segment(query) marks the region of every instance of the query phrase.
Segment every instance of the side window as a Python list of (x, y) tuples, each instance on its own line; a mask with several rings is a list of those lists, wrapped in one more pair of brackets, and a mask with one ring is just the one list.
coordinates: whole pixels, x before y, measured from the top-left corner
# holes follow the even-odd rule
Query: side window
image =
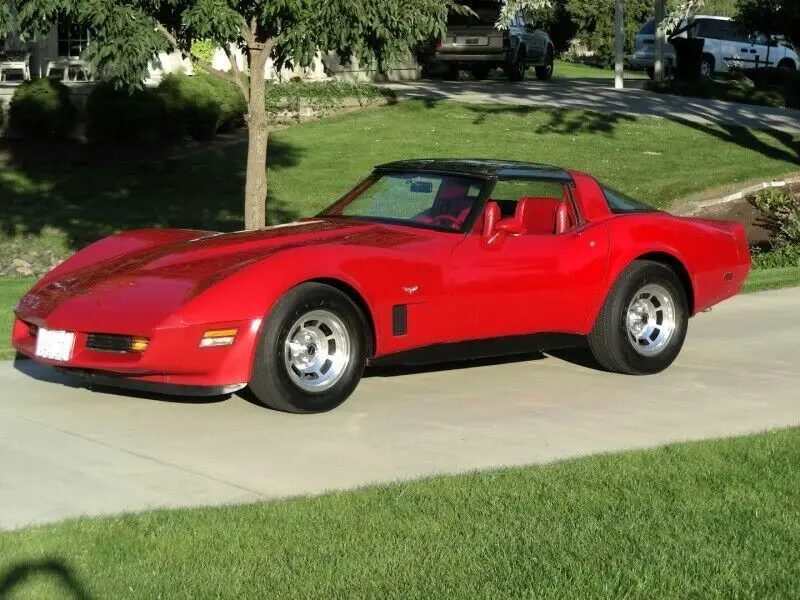
[(563, 200), (565, 198), (563, 185), (553, 182), (521, 180), (499, 180), (491, 192), (491, 199), (498, 203), (503, 217), (509, 217), (514, 216), (519, 200), (526, 197), (543, 198)]
[(502, 218), (516, 218), (522, 223), (522, 234), (533, 235), (554, 235), (564, 233), (576, 225), (577, 220), (565, 186), (561, 183), (531, 180), (500, 180), (496, 184), (490, 196), (491, 201), (495, 201), (500, 208)]

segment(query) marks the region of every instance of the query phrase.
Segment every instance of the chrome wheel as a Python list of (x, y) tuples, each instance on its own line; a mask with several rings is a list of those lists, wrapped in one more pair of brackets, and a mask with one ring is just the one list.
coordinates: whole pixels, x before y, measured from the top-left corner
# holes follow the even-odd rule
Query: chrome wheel
[(670, 342), (676, 329), (676, 309), (675, 302), (670, 293), (662, 285), (648, 284), (641, 288), (634, 296), (627, 309), (625, 322), (628, 338), (633, 348), (640, 354), (644, 356), (654, 356), (662, 352)]
[(321, 309), (308, 312), (293, 324), (284, 342), (284, 362), (287, 372), (294, 383), (302, 390), (312, 393), (319, 393), (332, 387), (342, 378), (350, 361), (350, 335), (342, 320), (335, 314), (327, 310)]

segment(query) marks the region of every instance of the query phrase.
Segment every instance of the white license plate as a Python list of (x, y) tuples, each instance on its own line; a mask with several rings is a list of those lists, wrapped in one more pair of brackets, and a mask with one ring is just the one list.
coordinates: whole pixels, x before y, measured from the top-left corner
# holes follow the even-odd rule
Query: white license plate
[(65, 362), (71, 358), (75, 340), (75, 335), (73, 332), (49, 330), (40, 328), (37, 333), (36, 346), (36, 355), (42, 358)]
[(488, 38), (484, 37), (466, 37), (461, 39), (465, 45), (488, 45)]

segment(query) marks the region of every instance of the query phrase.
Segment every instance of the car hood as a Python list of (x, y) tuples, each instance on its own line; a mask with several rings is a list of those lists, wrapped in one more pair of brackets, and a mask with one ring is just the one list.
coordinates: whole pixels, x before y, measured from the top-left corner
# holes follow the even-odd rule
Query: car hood
[(16, 310), (17, 315), (24, 320), (40, 326), (109, 333), (145, 333), (157, 326), (183, 305), (217, 282), (279, 251), (302, 246), (333, 244), (349, 244), (387, 248), (398, 247), (423, 238), (426, 232), (419, 234), (412, 229), (344, 219), (306, 221), (254, 231), (218, 234), (212, 233), (163, 243), (95, 262), (61, 276), (55, 275), (36, 287), (23, 298)]

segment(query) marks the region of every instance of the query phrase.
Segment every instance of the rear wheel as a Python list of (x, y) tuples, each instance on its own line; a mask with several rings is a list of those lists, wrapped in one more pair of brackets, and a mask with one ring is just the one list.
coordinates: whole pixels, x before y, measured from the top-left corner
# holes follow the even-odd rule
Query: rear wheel
[(781, 60), (778, 64), (778, 68), (785, 71), (794, 72), (796, 68), (795, 62), (790, 59), (786, 58)]
[(612, 288), (589, 336), (589, 345), (597, 361), (606, 369), (615, 372), (636, 375), (657, 373), (671, 365), (681, 350), (687, 330), (689, 313), (687, 296), (682, 284), (673, 271), (663, 264), (651, 261), (634, 261), (620, 276)]
[(266, 319), (256, 351), (250, 388), (258, 400), (267, 407), (291, 413), (313, 413), (331, 410), (346, 400), (354, 390), (362, 375), (366, 360), (366, 337), (368, 329), (363, 313), (345, 294), (333, 287), (318, 283), (306, 283), (293, 288), (280, 299)]

